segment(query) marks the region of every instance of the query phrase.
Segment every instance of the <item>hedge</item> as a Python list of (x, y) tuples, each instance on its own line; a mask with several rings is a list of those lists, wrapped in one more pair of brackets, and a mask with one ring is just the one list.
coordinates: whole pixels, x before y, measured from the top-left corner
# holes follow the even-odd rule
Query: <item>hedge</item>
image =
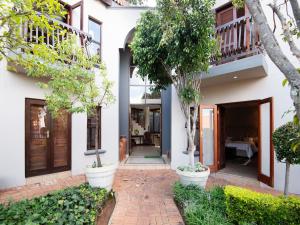
[(300, 199), (296, 197), (273, 196), (269, 194), (265, 194), (259, 193), (246, 189), (238, 187), (232, 186), (225, 186), (226, 206), (226, 212), (229, 220), (236, 224), (246, 224), (269, 225), (300, 225)]
[(69, 188), (51, 193), (45, 196), (39, 197), (29, 200), (24, 200), (14, 203), (10, 203), (5, 206), (0, 204), (0, 225), (19, 225), (54, 224), (95, 224), (96, 218), (99, 210), (109, 196), (105, 189), (93, 188), (86, 184), (75, 187)]

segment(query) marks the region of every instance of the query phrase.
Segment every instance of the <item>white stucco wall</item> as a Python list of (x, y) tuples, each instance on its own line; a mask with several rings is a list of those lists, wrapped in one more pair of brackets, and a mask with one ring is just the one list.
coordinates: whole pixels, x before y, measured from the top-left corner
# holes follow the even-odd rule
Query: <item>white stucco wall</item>
[[(25, 98), (29, 98), (44, 99), (44, 91), (35, 85), (36, 81), (23, 75), (12, 73), (6, 70), (6, 62), (2, 61), (0, 65), (0, 189), (8, 187), (23, 185), (26, 183), (25, 174)], [(84, 24), (83, 30), (88, 33), (88, 15), (102, 22), (102, 58), (106, 66), (109, 79), (114, 81), (113, 93), (115, 94), (116, 102), (109, 106), (102, 108), (102, 116), (101, 120), (102, 130), (102, 149), (108, 151), (102, 155), (102, 163), (117, 163), (119, 155), (119, 119), (118, 115), (119, 111), (118, 107), (119, 53), (119, 49), (124, 47), (124, 43), (127, 35), (135, 26), (140, 14), (146, 8), (107, 8), (104, 4), (97, 0), (84, 1), (84, 16), (83, 20)], [(95, 160), (95, 156), (85, 156), (84, 153), (86, 151), (87, 119), (85, 114), (73, 114), (72, 119), (72, 161), (71, 170), (73, 175), (79, 174), (83, 173), (86, 165), (91, 164)]]
[[(283, 75), (268, 57), (266, 55), (266, 59), (268, 70), (268, 76), (263, 78), (252, 79), (240, 81), (237, 79), (224, 84), (206, 87), (202, 87), (203, 104), (214, 104), (261, 99), (270, 97), (274, 97), (274, 129), (292, 119), (292, 114), (282, 117), (287, 110), (291, 109), (293, 105), (289, 93), (289, 87), (282, 87)], [(179, 106), (178, 100), (175, 90), (172, 93), (172, 135), (171, 139), (172, 157), (172, 168), (175, 168), (179, 165), (186, 163), (187, 158), (182, 152), (183, 144), (178, 141), (182, 139), (186, 139), (186, 135), (183, 127), (175, 123), (179, 123), (184, 126), (184, 118)], [(274, 172), (274, 185), (276, 189), (283, 190), (284, 184), (285, 168), (285, 164), (279, 163), (275, 157)], [(290, 176), (290, 192), (300, 194), (300, 182), (298, 178), (300, 173), (300, 166), (292, 166)], [(287, 44), (283, 42), (280, 35), (281, 31), (279, 27), (275, 33), (283, 50), (288, 56), (288, 57), (298, 68), (300, 66), (295, 57), (290, 54), (289, 53)], [(269, 1), (263, 1), (262, 4), (267, 17), (270, 21), (272, 25), (272, 11), (266, 6)], [(216, 7), (219, 7), (229, 1), (220, 0), (216, 2)]]

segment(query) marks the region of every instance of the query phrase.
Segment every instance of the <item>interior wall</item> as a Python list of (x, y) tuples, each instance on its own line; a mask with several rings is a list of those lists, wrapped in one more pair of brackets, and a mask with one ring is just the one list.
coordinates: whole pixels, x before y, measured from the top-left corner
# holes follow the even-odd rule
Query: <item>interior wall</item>
[(232, 140), (242, 140), (247, 137), (253, 137), (257, 138), (258, 136), (258, 108), (257, 106), (254, 106), (250, 107), (226, 108), (224, 113), (225, 139), (227, 138), (225, 137), (232, 137)]

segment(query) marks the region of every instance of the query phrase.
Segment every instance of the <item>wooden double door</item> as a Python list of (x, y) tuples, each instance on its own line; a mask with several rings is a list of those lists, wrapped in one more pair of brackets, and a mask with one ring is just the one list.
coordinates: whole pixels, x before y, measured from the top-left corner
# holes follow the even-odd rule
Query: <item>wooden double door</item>
[[(200, 153), (200, 162), (210, 167), (211, 172), (215, 172), (221, 169), (222, 161), (222, 153), (225, 149), (224, 137), (222, 137), (222, 119), (221, 107), (214, 105), (201, 105), (199, 111), (199, 137)], [(250, 101), (252, 105), (255, 104), (258, 108), (258, 170), (257, 179), (262, 182), (270, 186), (273, 186), (274, 180), (274, 152), (272, 143), (273, 123), (273, 98), (268, 98), (266, 99)], [(231, 104), (246, 104), (250, 102), (240, 102), (238, 103), (228, 103)]]
[(25, 176), (27, 177), (63, 171), (70, 170), (71, 168), (71, 117), (69, 113), (65, 112), (60, 113), (57, 117), (53, 118), (48, 111), (44, 100), (32, 99), (26, 99), (25, 103)]

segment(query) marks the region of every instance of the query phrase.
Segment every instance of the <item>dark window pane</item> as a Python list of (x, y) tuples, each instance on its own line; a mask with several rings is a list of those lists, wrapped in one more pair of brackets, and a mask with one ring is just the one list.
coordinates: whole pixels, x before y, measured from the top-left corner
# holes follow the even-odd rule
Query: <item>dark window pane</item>
[[(95, 141), (96, 123), (96, 119), (94, 115), (89, 115), (87, 119), (87, 149), (89, 150), (93, 150), (96, 148)], [(101, 110), (102, 109), (98, 108), (98, 112), (97, 116), (98, 116), (99, 127), (98, 131), (98, 135), (99, 149), (101, 146)]]

